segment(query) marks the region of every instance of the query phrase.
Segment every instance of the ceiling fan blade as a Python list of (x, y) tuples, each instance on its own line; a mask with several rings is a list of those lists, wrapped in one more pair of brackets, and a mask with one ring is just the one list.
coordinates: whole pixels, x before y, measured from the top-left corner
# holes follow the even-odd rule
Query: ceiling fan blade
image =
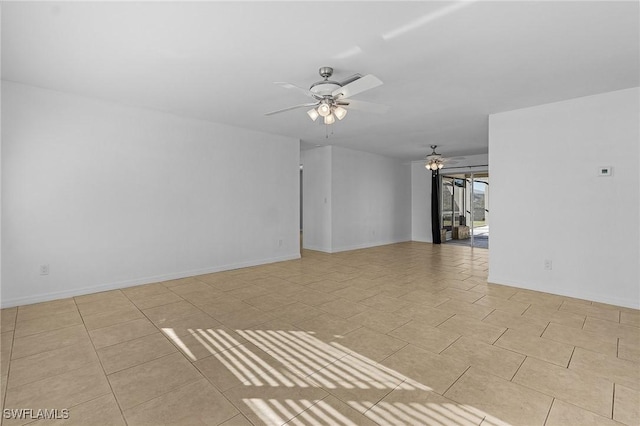
[(300, 108), (316, 106), (320, 103), (318, 102), (313, 102), (315, 103), (310, 103), (297, 105), (269, 112), (263, 115), (268, 116), (287, 111)]
[(353, 82), (358, 79), (362, 78), (363, 77), (362, 74), (356, 73), (340, 81), (339, 84), (342, 86), (344, 86)]
[(345, 99), (337, 102), (339, 104), (344, 105), (349, 109), (359, 110), (381, 114), (385, 113), (389, 110), (389, 106), (381, 104), (374, 103), (357, 100), (349, 99)]
[(275, 82), (273, 83), (287, 89), (293, 89), (298, 91), (309, 97), (313, 97), (313, 94), (308, 90), (290, 83), (284, 82)]
[(384, 83), (372, 74), (368, 74), (342, 87), (337, 89), (332, 92), (332, 96), (337, 97), (337, 99), (350, 98), (350, 97), (362, 92), (379, 86)]

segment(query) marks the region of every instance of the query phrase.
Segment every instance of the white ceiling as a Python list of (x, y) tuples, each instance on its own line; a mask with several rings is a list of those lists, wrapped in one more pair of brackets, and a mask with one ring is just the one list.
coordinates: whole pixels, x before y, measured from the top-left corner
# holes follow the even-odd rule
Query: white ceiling
[[(319, 2), (69, 2), (2, 2), (2, 79), (13, 81), (298, 138), (307, 146), (333, 144), (410, 160), (422, 159), (430, 150), (428, 145), (437, 143), (439, 152), (448, 156), (487, 153), (488, 114), (640, 85), (639, 80), (639, 5), (638, 1), (442, 2)], [(324, 125), (313, 124), (302, 108), (266, 118), (263, 113), (309, 101), (304, 95), (272, 84), (281, 80), (305, 87), (320, 79), (318, 67), (333, 66), (337, 81), (356, 73), (377, 75), (385, 84), (353, 98), (390, 105), (390, 111), (385, 116), (351, 110), (345, 120), (329, 127), (329, 139)]]

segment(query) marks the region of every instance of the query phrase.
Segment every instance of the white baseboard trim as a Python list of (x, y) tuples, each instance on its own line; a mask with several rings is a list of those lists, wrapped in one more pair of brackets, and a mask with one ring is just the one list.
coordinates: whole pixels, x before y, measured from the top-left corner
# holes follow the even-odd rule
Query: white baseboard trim
[(429, 243), (433, 243), (432, 238), (412, 238), (411, 241), (420, 242)]
[(336, 253), (341, 252), (369, 248), (387, 245), (412, 241), (409, 237), (408, 239), (398, 239), (382, 241), (370, 242), (361, 244), (339, 247), (332, 249), (332, 253)]
[(311, 250), (314, 251), (318, 251), (326, 253), (331, 253), (331, 250), (326, 248), (327, 247), (323, 247), (311, 245), (304, 246), (304, 243), (303, 245), (303, 249)]
[(511, 280), (498, 277), (490, 274), (487, 281), (490, 283), (504, 285), (512, 287), (548, 293), (557, 295), (586, 300), (618, 306), (636, 309), (640, 309), (640, 301), (636, 300), (631, 300), (608, 295), (598, 294), (586, 292), (564, 291), (562, 289), (541, 287), (542, 286), (531, 283), (515, 282)]
[(100, 292), (165, 281), (230, 270), (291, 260), (300, 259), (300, 254), (295, 254), (263, 259), (216, 266), (194, 270), (133, 279), (68, 290), (14, 298), (10, 299), (3, 299), (0, 303), (0, 307), (5, 308), (43, 302), (77, 296)]

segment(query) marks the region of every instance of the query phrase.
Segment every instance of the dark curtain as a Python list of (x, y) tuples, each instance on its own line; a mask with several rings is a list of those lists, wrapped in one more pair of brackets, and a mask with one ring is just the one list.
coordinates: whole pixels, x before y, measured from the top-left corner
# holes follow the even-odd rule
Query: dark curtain
[(431, 207), (432, 238), (434, 244), (441, 244), (440, 216), (440, 187), (441, 189), (439, 170), (432, 171)]

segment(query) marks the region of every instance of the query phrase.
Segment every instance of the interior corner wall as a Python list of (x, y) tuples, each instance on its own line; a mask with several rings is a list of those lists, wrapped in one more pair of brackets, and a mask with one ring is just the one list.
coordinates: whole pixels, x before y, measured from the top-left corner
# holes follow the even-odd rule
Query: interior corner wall
[[(640, 175), (640, 143), (640, 89), (633, 88), (492, 115), (489, 122), (489, 154), (492, 190), (491, 205), (491, 248), (489, 280), (492, 282), (640, 309)], [(607, 178), (598, 175), (603, 166), (612, 166), (613, 174)], [(551, 261), (551, 269), (545, 269), (545, 261)]]
[(426, 242), (433, 242), (431, 226), (431, 171), (426, 169), (423, 162), (413, 162), (411, 165), (411, 195), (412, 199), (411, 208), (411, 230), (412, 234), (411, 238), (413, 241)]
[(359, 151), (333, 146), (331, 150), (331, 238), (332, 252), (336, 252), (376, 246), (411, 240), (411, 173), (410, 164), (404, 163), (397, 159)]
[(325, 146), (301, 151), (301, 162), (303, 166), (302, 180), (303, 204), (303, 227), (302, 242), (303, 248), (331, 253), (331, 150), (332, 146)]
[[(299, 140), (276, 136), (139, 108), (130, 107), (3, 81), (2, 88), (2, 307), (29, 303), (299, 257)], [(40, 275), (39, 265), (49, 265), (49, 275)]]

